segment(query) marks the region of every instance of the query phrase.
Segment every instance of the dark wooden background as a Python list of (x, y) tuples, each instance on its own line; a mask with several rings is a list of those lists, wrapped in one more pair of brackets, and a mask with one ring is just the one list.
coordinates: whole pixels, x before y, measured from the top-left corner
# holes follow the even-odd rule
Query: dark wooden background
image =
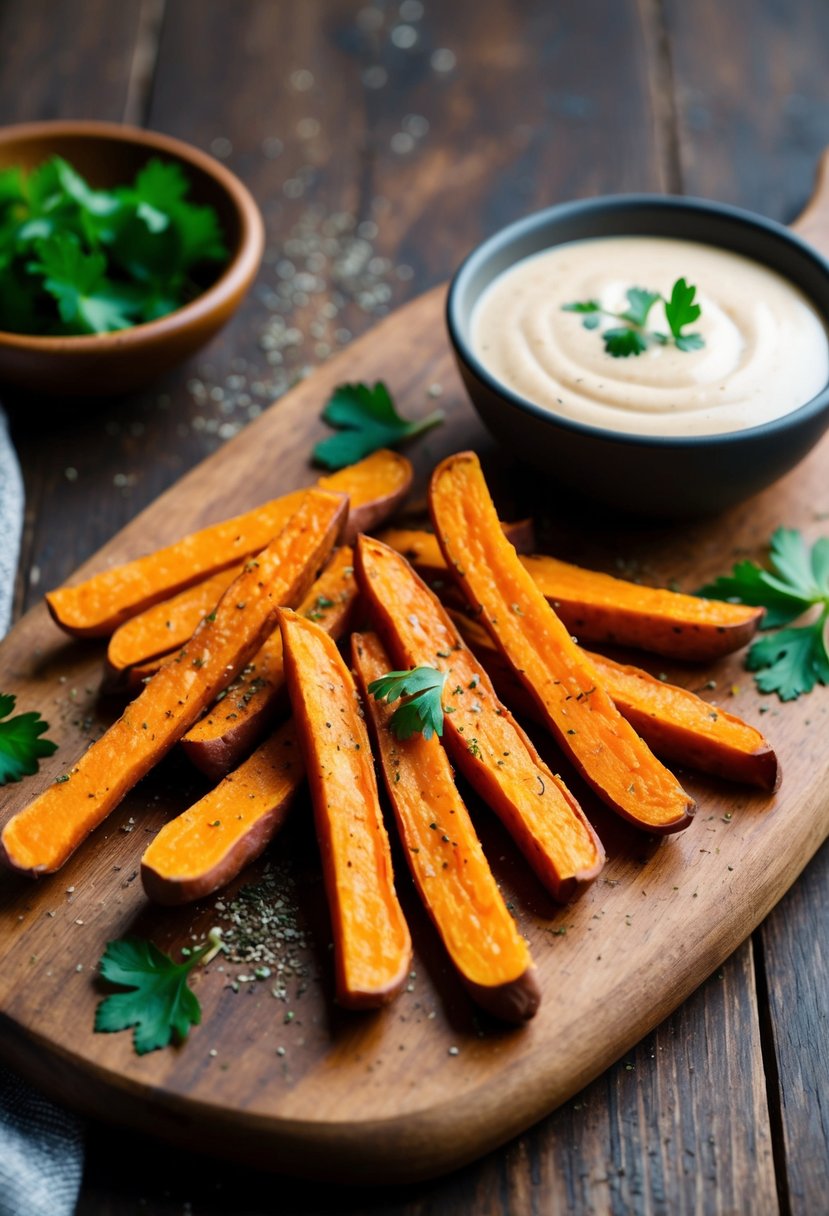
[[(20, 612), (64, 577), (156, 495), (262, 408), (298, 374), (370, 326), (376, 316), (445, 278), (478, 239), (527, 211), (572, 197), (635, 190), (682, 192), (734, 202), (788, 222), (808, 197), (817, 157), (829, 140), (829, 5), (823, 0), (435, 0), (363, 4), (341, 0), (0, 0), (0, 122), (78, 116), (147, 124), (213, 151), (246, 180), (266, 214), (269, 249), (258, 286), (227, 332), (189, 366), (146, 391), (116, 402), (52, 407), (46, 417), (29, 402), (15, 404), (14, 431), (26, 478), (27, 512), (16, 606)], [(410, 1216), (572, 1214), (800, 1213), (811, 1216), (829, 1209), (829, 1053), (827, 1043), (829, 853), (824, 849), (768, 921), (674, 1016), (572, 1102), (504, 1149), (448, 1178), (393, 1192), (351, 1192), (290, 1183), (189, 1156), (111, 1127), (91, 1126), (80, 1216), (387, 1213)], [(327, 238), (336, 242), (316, 265), (324, 287), (306, 301), (285, 278)], [(334, 301), (337, 314), (320, 322), (320, 305)]]

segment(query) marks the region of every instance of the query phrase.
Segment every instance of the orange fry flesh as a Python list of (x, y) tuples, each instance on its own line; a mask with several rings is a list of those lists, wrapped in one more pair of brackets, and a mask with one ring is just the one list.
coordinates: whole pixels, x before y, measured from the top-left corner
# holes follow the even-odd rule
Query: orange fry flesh
[(285, 670), (297, 732), (301, 743), (313, 806), (333, 932), (338, 1001), (348, 1008), (369, 1008), (390, 1002), (404, 984), (411, 964), (411, 939), (395, 890), (390, 847), (383, 820), (367, 730), (358, 703), (353, 679), (333, 640), (316, 623), (284, 610), (278, 614), (283, 638)]
[(406, 669), (421, 665), (433, 667), (448, 674), (444, 689), (444, 742), (455, 763), (486, 803), (497, 813), (548, 891), (559, 901), (567, 901), (581, 885), (592, 880), (603, 867), (604, 848), (571, 792), (541, 759), (529, 738), (496, 696), (488, 674), (464, 643), (444, 608), (403, 557), (379, 541), (361, 535), (357, 544), (357, 579), (376, 626), (398, 669)]
[(176, 905), (202, 898), (228, 883), (260, 854), (284, 823), (296, 792), (305, 775), (293, 724), (288, 722), (275, 732), (241, 765), (189, 809), (164, 825), (145, 851), (141, 863), (141, 879), (148, 897), (164, 905)]
[(59, 868), (93, 829), (114, 809), (129, 790), (164, 756), (226, 684), (233, 680), (275, 625), (279, 605), (301, 600), (337, 539), (347, 511), (347, 499), (321, 490), (306, 491), (300, 506), (278, 537), (255, 559), (251, 560), (173, 662), (165, 663), (115, 723), (80, 758), (63, 777), (7, 822), (2, 834), (2, 848), (9, 865), (32, 874), (49, 873)]
[(415, 884), (455, 967), (477, 1001), (492, 1014), (518, 1023), (534, 1016), (540, 999), (529, 949), (507, 909), (488, 864), (465, 805), (456, 788), (448, 759), (436, 735), (427, 740), (419, 733), (404, 741), (397, 740), (388, 725), (395, 710), (369, 697), (368, 685), (391, 670), (391, 662), (376, 634), (352, 634), (352, 663), (368, 716), (381, 770)]
[(448, 566), (471, 605), (545, 717), (546, 725), (586, 780), (607, 805), (635, 825), (650, 831), (677, 831), (689, 826), (695, 805), (671, 772), (659, 761), (616, 708), (592, 668), (504, 536), (476, 455), (470, 452), (449, 457), (436, 468), (431, 482), (430, 505), (434, 526)]

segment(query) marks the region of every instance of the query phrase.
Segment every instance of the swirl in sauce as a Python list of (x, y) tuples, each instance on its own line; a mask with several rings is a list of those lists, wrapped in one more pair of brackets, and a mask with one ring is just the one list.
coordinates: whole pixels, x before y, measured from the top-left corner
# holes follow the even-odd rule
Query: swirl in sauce
[[(522, 260), (497, 277), (482, 295), (472, 315), (471, 342), (478, 359), (497, 380), (532, 402), (561, 417), (615, 431), (642, 435), (691, 436), (742, 430), (788, 414), (814, 397), (829, 382), (829, 342), (824, 324), (805, 296), (791, 282), (762, 264), (726, 250), (689, 241), (644, 237), (609, 237), (566, 243)], [(606, 354), (601, 329), (622, 323), (603, 316), (600, 329), (584, 329), (580, 315), (562, 310), (566, 303), (596, 298), (604, 309), (620, 312), (627, 308), (626, 290), (635, 286), (669, 295), (674, 281), (681, 276), (696, 287), (702, 316), (685, 331), (700, 333), (706, 345), (691, 353), (653, 344), (643, 355), (619, 358)], [(646, 327), (670, 333), (662, 303), (654, 305)]]

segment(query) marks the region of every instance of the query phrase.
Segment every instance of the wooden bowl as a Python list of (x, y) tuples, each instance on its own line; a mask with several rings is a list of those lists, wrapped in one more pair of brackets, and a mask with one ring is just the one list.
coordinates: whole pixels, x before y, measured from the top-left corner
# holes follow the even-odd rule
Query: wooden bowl
[(561, 243), (595, 237), (633, 235), (680, 238), (723, 247), (766, 265), (792, 281), (807, 296), (829, 331), (829, 265), (822, 255), (786, 227), (742, 209), (705, 200), (652, 195), (632, 195), (597, 198), (558, 205), (510, 225), (479, 245), (459, 268), (450, 286), (446, 318), (454, 353), (469, 396), (487, 427), (519, 456), (550, 476), (553, 483), (612, 508), (661, 519), (688, 519), (718, 513), (762, 490), (794, 467), (819, 440), (829, 425), (829, 385), (803, 406), (779, 418), (741, 430), (697, 436), (658, 436), (621, 433), (557, 416), (503, 384), (478, 360), (470, 340), (471, 317), (478, 298), (495, 277), (521, 259)]
[(18, 165), (29, 171), (55, 154), (63, 157), (98, 189), (128, 184), (149, 159), (156, 157), (181, 164), (191, 185), (190, 199), (198, 204), (209, 204), (216, 209), (229, 251), (229, 260), (219, 269), (215, 281), (193, 300), (162, 318), (109, 334), (49, 337), (0, 332), (0, 381), (32, 391), (70, 396), (115, 394), (136, 388), (184, 360), (210, 340), (235, 312), (257, 273), (264, 246), (264, 226), (257, 204), (239, 179), (210, 156), (178, 140), (156, 132), (115, 124), (86, 121), (58, 121), (16, 125), (0, 130), (0, 168)]

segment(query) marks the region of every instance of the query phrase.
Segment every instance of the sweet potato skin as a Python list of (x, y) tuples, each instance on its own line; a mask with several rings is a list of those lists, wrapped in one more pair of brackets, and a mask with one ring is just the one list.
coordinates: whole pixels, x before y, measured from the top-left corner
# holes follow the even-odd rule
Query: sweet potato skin
[(408, 927), (396, 896), (390, 847), (382, 816), (367, 730), (357, 702), (354, 681), (332, 638), (310, 620), (282, 609), (278, 615), (283, 641), (286, 679), (310, 788), (333, 932), (337, 1001), (348, 1009), (367, 1009), (387, 1004), (399, 993), (409, 973), (412, 950)]
[[(256, 559), (252, 559), (175, 660), (163, 666), (113, 726), (82, 755), (66, 775), (8, 821), (0, 838), (3, 856), (9, 865), (33, 876), (59, 869), (90, 832), (102, 822), (127, 792), (167, 753), (221, 689), (241, 670), (274, 626), (280, 602), (301, 600), (335, 542), (347, 512), (347, 498), (311, 489), (281, 533)], [(237, 606), (243, 599), (247, 609), (243, 618)]]
[[(779, 761), (771, 745), (760, 732), (736, 716), (710, 704), (686, 689), (657, 679), (638, 667), (620, 664), (594, 652), (584, 651), (585, 657), (592, 662), (600, 679), (619, 710), (660, 758), (732, 781), (752, 785), (772, 793), (779, 787), (781, 776)], [(453, 610), (451, 614), (466, 642), (486, 667), (500, 696), (518, 712), (544, 725), (544, 717), (488, 634), (478, 622)]]
[[(215, 704), (182, 738), (181, 747), (190, 760), (209, 777), (217, 781), (235, 767), (288, 708), (288, 698), (284, 683), (283, 650), (281, 632), (277, 629), (265, 642), (238, 680), (227, 691), (223, 699)], [(353, 571), (354, 552), (348, 545), (338, 549), (297, 610), (299, 614), (315, 621), (337, 641), (349, 630), (356, 611), (357, 589)]]
[(451, 456), (438, 465), (432, 476), (429, 501), (434, 527), (448, 567), (491, 636), (546, 717), (546, 725), (586, 781), (610, 808), (637, 827), (652, 832), (682, 831), (691, 821), (695, 805), (671, 772), (666, 769), (618, 711), (573, 640), (502, 533), (476, 454), (468, 452)]
[(493, 1016), (509, 1022), (523, 1022), (535, 1015), (541, 998), (529, 951), (508, 912), (478, 840), (466, 808), (455, 786), (449, 761), (436, 736), (426, 740), (421, 734), (399, 742), (388, 728), (394, 709), (370, 698), (368, 685), (393, 668), (376, 634), (352, 634), (351, 645), (352, 663), (386, 788), (415, 884), (451, 959), (474, 999)]
[(448, 673), (444, 694), (444, 743), (458, 768), (501, 819), (548, 891), (560, 902), (565, 902), (600, 873), (605, 857), (601, 842), (571, 792), (541, 759), (529, 738), (496, 696), (488, 675), (466, 646), (441, 603), (401, 555), (380, 542), (361, 535), (356, 550), (357, 580), (376, 628), (398, 669), (429, 665)]
[(391, 516), (409, 493), (413, 479), (413, 469), (410, 461), (398, 452), (382, 448), (356, 464), (318, 479), (318, 486), (331, 492), (349, 494), (350, 510), (342, 540), (344, 544), (353, 545), (360, 532), (370, 532)]
[(248, 760), (187, 811), (165, 825), (146, 850), (141, 860), (141, 880), (148, 899), (159, 904), (176, 907), (208, 896), (232, 880), (263, 851), (283, 825), (305, 774), (293, 724), (289, 722), (267, 739)]

